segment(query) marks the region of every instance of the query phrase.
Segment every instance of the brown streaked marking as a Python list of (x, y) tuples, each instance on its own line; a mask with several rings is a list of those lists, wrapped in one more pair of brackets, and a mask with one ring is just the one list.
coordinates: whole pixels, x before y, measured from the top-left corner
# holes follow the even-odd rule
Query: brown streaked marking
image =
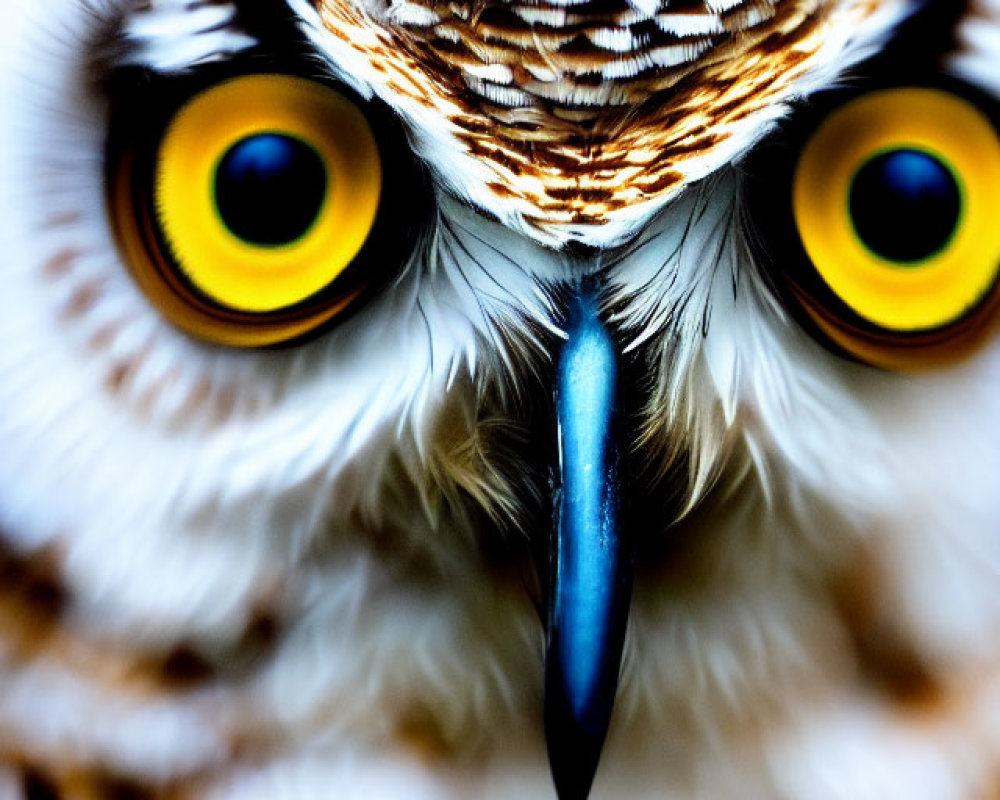
[(683, 181), (684, 175), (677, 171), (670, 171), (657, 176), (651, 183), (645, 183), (641, 184), (642, 191), (647, 196), (659, 194)]
[(508, 185), (495, 181), (487, 184), (487, 187), (496, 195), (500, 197), (514, 197), (515, 195)]
[(945, 699), (945, 691), (930, 670), (914, 644), (886, 614), (879, 587), (883, 582), (881, 568), (873, 557), (862, 555), (833, 585), (833, 596), (852, 642), (859, 671), (859, 677), (899, 709), (910, 713), (930, 711), (941, 706)]
[(148, 787), (133, 779), (108, 777), (103, 781), (100, 797), (104, 800), (154, 800), (163, 796), (162, 790)]
[(197, 379), (193, 387), (189, 392), (187, 397), (182, 405), (178, 414), (179, 418), (183, 419), (187, 419), (191, 417), (210, 403), (212, 396), (212, 381), (211, 377), (203, 375)]
[(417, 756), (420, 760), (429, 763), (438, 763), (446, 761), (455, 753), (455, 743), (448, 740), (438, 716), (421, 704), (411, 704), (400, 713), (396, 727), (396, 738), (403, 748)]
[[(667, 199), (707, 163), (746, 118), (788, 98), (815, 61), (834, 11), (842, 14), (838, 24), (861, 21), (886, 0), (780, 0), (773, 6), (748, 0), (718, 15), (728, 32), (713, 36), (711, 47), (690, 62), (612, 80), (596, 80), (593, 67), (620, 57), (595, 45), (582, 32), (606, 26), (611, 18), (623, 30), (635, 24), (637, 11), (627, 4), (563, 12), (574, 15), (573, 30), (548, 29), (526, 22), (498, 0), (422, 4), (442, 21), (428, 27), (400, 25), (362, 13), (351, 0), (316, 0), (325, 26), (343, 41), (362, 40), (354, 49), (382, 72), (398, 94), (432, 106), (461, 132), (456, 135), (468, 152), (493, 168), (497, 177), (486, 182), (505, 200), (516, 199), (528, 205), (523, 217), (543, 229), (573, 222), (599, 225), (632, 203)], [(521, 105), (502, 107), (471, 89), (466, 76), (484, 75), (498, 64), (498, 85), (530, 94), (540, 79), (532, 72), (549, 68), (552, 84), (608, 90), (612, 101), (592, 107), (535, 95)], [(637, 168), (632, 176), (615, 175), (600, 162), (619, 160)], [(693, 40), (661, 32), (649, 47)], [(703, 1), (689, 7), (709, 14)]]
[(182, 643), (167, 652), (153, 654), (130, 651), (126, 645), (116, 646), (106, 642), (92, 642), (63, 625), (63, 619), (73, 598), (62, 577), (60, 550), (55, 545), (31, 555), (19, 555), (0, 545), (0, 635), (5, 643), (7, 656), (14, 665), (50, 659), (84, 676), (96, 687), (140, 697), (179, 693), (220, 676), (244, 674), (256, 668), (269, 657), (280, 638), (280, 625), (269, 601), (262, 598), (245, 628), (231, 646), (221, 649), (218, 657), (210, 660), (193, 647)]
[(22, 767), (21, 776), (22, 789), (25, 800), (61, 800), (61, 794), (57, 785), (39, 770), (29, 767)]
[(280, 584), (275, 580), (274, 585), (262, 590), (242, 630), (236, 638), (209, 653), (192, 642), (181, 642), (167, 652), (144, 659), (137, 666), (138, 670), (157, 677), (164, 687), (174, 691), (184, 691), (197, 688), (209, 683), (244, 677), (259, 667), (271, 657), (280, 642), (283, 627), (277, 607)]
[(89, 768), (74, 764), (67, 758), (64, 762), (49, 764), (32, 763), (23, 759), (14, 765), (21, 778), (21, 787), (25, 800), (179, 800), (184, 795), (181, 785), (153, 784), (145, 785), (138, 780), (117, 775), (95, 766)]
[(209, 654), (190, 642), (182, 642), (165, 653), (139, 658), (134, 665), (134, 672), (138, 681), (151, 681), (169, 692), (186, 692), (211, 684), (248, 675), (269, 659), (280, 641), (281, 628), (275, 612), (260, 608), (253, 614), (238, 638), (233, 642)]
[(64, 322), (75, 322), (87, 314), (98, 302), (102, 293), (104, 282), (102, 278), (95, 278), (82, 283), (73, 290), (62, 311), (61, 315)]
[(611, 203), (614, 199), (614, 194), (611, 190), (602, 188), (596, 188), (592, 189), (572, 187), (554, 187), (549, 190), (549, 196), (558, 201), (574, 201), (588, 203)]
[(112, 364), (107, 373), (104, 382), (105, 391), (113, 395), (118, 395), (122, 393), (136, 371), (138, 367), (138, 363), (140, 359), (137, 357), (133, 358), (120, 360)]
[(83, 221), (83, 213), (72, 211), (59, 213), (52, 215), (46, 219), (44, 224), (47, 229), (54, 229), (75, 226)]
[(77, 248), (65, 248), (59, 250), (47, 259), (43, 265), (43, 271), (45, 275), (51, 278), (61, 278), (71, 273), (73, 267), (76, 261), (81, 257), (82, 253)]
[(175, 647), (161, 659), (151, 659), (147, 668), (159, 674), (165, 686), (180, 690), (189, 690), (211, 682), (217, 678), (216, 669), (205, 656), (198, 652), (193, 646), (183, 644)]
[(221, 427), (232, 419), (236, 413), (238, 392), (234, 384), (230, 381), (225, 381), (214, 393), (214, 400), (211, 417), (211, 425)]
[(32, 555), (20, 555), (0, 547), (0, 629), (7, 638), (14, 637), (41, 645), (64, 612), (69, 600), (69, 595), (61, 579), (60, 558), (55, 548), (49, 548)]
[(523, 162), (516, 160), (513, 154), (491, 146), (475, 138), (468, 138), (466, 142), (470, 153), (484, 157), (515, 177), (523, 173)]
[(95, 354), (106, 351), (111, 345), (112, 341), (119, 331), (118, 323), (110, 322), (101, 326), (92, 334), (87, 343), (88, 350)]

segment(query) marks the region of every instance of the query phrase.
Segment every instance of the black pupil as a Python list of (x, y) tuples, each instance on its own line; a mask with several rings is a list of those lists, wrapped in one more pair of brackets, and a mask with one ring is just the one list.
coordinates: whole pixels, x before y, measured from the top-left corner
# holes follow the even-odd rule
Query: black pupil
[(216, 204), (222, 219), (231, 232), (248, 243), (260, 246), (279, 246), (295, 242), (309, 230), (319, 214), (327, 189), (327, 174), (322, 159), (314, 149), (300, 140), (283, 134), (265, 133), (243, 138), (228, 150), (217, 168), (215, 179)]
[(931, 154), (916, 149), (897, 149), (876, 156), (867, 161), (854, 177), (850, 190), (850, 211), (855, 231), (867, 247), (877, 255), (894, 262), (907, 263), (920, 262), (940, 252), (947, 244), (957, 228), (961, 213), (961, 195), (959, 187), (950, 170)]

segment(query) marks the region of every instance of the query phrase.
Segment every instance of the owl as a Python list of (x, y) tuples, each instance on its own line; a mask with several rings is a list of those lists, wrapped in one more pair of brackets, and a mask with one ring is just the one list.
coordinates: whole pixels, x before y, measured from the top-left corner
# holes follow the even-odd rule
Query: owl
[(1000, 2), (983, 0), (6, 0), (0, 15), (0, 791), (2, 799), (333, 800), (619, 799), (662, 800), (986, 800), (1000, 791)]

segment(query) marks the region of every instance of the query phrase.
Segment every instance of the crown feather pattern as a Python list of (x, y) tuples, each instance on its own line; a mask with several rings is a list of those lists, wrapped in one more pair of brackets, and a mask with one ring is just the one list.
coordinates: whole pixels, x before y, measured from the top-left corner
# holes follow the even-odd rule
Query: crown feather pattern
[(378, 68), (363, 73), (376, 93), (388, 92), (427, 143), (424, 151), (446, 181), (456, 165), (476, 180), (448, 187), (482, 208), (502, 207), (504, 222), (550, 245), (576, 241), (597, 245), (618, 244), (688, 184), (703, 177), (750, 146), (771, 121), (784, 114), (785, 103), (831, 77), (831, 68), (847, 69), (905, 13), (907, 5), (896, 0), (747, 0), (740, 2), (625, 3), (472, 3), (318, 2), (318, 16), (304, 0), (292, 0), (333, 60), (369, 61)]

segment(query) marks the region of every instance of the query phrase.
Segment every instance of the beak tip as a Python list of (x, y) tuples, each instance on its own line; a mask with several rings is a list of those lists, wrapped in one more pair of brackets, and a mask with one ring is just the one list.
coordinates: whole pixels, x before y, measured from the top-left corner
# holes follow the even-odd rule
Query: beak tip
[(550, 723), (547, 727), (548, 736), (550, 768), (558, 800), (587, 800), (595, 777), (600, 756), (602, 742), (566, 729), (562, 726)]
[(583, 708), (575, 708), (559, 673), (548, 675), (545, 714), (545, 729), (550, 767), (557, 796), (561, 800), (587, 800), (598, 768), (610, 720), (612, 704), (607, 697), (595, 697)]

